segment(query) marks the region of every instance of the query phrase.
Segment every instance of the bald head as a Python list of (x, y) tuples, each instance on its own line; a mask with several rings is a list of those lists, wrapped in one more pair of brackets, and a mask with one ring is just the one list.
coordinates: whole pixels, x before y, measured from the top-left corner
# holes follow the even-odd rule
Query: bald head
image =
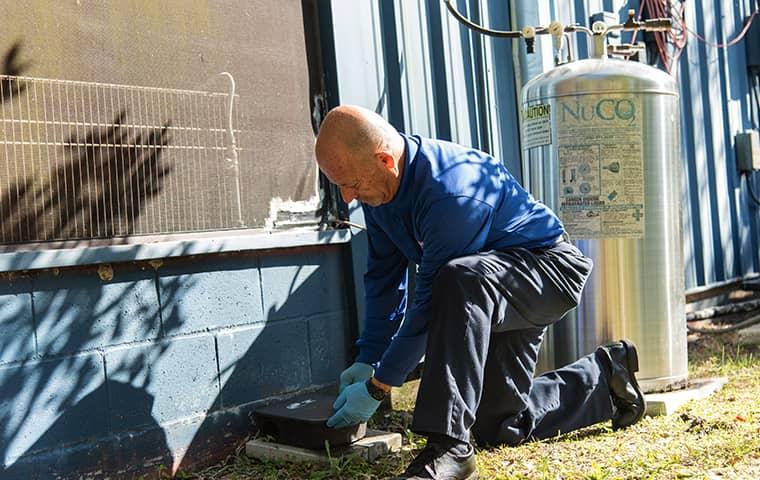
[(315, 148), (316, 157), (320, 166), (330, 170), (334, 167), (340, 167), (345, 162), (360, 164), (371, 159), (377, 150), (388, 149), (399, 136), (395, 129), (382, 117), (371, 111), (358, 106), (344, 105), (335, 108), (329, 112), (321, 125)]
[[(340, 187), (344, 198), (357, 199), (372, 204), (390, 200), (397, 189), (397, 181), (400, 174), (400, 162), (403, 157), (405, 145), (401, 136), (386, 120), (372, 111), (357, 106), (345, 105), (332, 109), (322, 122), (315, 146), (316, 159), (321, 170), (335, 183)], [(373, 191), (368, 193), (372, 198), (357, 190), (357, 186), (366, 187), (370, 189), (381, 188), (392, 190), (390, 198), (380, 197), (375, 198)]]

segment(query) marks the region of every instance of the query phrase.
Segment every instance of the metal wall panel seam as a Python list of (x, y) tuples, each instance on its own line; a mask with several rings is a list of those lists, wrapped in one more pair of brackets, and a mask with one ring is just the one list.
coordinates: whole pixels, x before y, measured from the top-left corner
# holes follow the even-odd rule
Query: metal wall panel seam
[[(742, 122), (736, 111), (732, 116), (732, 107), (735, 103), (731, 90), (732, 75), (729, 67), (735, 63), (730, 60), (735, 49), (720, 49), (719, 54), (721, 70), (721, 92), (724, 99), (722, 112), (724, 119), (722, 150), (715, 159), (718, 164), (721, 160), (726, 162), (725, 174), (727, 191), (725, 197), (728, 204), (732, 227), (730, 233), (730, 258), (726, 258), (727, 277), (741, 276), (741, 245), (738, 231), (740, 226), (738, 219), (736, 196), (731, 194), (736, 192), (738, 176), (736, 165), (735, 151), (733, 147), (733, 133), (740, 131)], [(719, 8), (726, 8), (721, 13), (721, 25), (717, 32), (717, 40), (721, 43), (725, 43), (727, 36), (727, 23), (733, 19), (734, 25), (730, 26), (733, 31), (738, 32), (742, 29), (742, 22), (735, 17), (729, 1), (723, 6), (719, 3), (713, 5)], [(745, 62), (739, 61), (740, 66)]]
[[(494, 70), (492, 77), (495, 102), (493, 117), (495, 121), (495, 130), (494, 134), (498, 140), (498, 148), (497, 152), (501, 161), (505, 164), (518, 181), (522, 181), (521, 157), (519, 119), (519, 101), (516, 95), (516, 85), (512, 63), (512, 50), (517, 45), (513, 40), (493, 38), (491, 42), (491, 60)], [(506, 4), (499, 0), (489, 0), (488, 12), (489, 23), (493, 28), (505, 30), (510, 29), (509, 11)]]
[(401, 131), (405, 131), (404, 111), (401, 87), (401, 68), (399, 56), (399, 48), (396, 27), (396, 15), (394, 2), (385, 1), (380, 3), (380, 23), (384, 62), (386, 67), (385, 85), (388, 110), (388, 121), (396, 128)]
[[(588, 16), (589, 9), (585, 0), (575, 0), (574, 4), (575, 6), (575, 15), (574, 22), (583, 25), (587, 25), (589, 14)], [(576, 58), (588, 58), (589, 50), (589, 42), (585, 35), (575, 35), (576, 43)]]
[(432, 59), (430, 55), (430, 32), (428, 27), (430, 14), (424, 0), (418, 0), (418, 10), (417, 25), (419, 33), (419, 49), (421, 61), (421, 66), (425, 104), (420, 110), (424, 113), (424, 117), (426, 125), (425, 135), (437, 138), (435, 99), (435, 93), (433, 85), (433, 66)]
[(381, 27), (379, 7), (375, 2), (372, 2), (370, 19), (371, 18), (373, 44), (373, 50), (375, 61), (375, 68), (377, 73), (376, 80), (378, 100), (373, 110), (377, 113), (387, 117), (388, 113), (388, 109), (386, 105), (387, 89), (385, 85), (385, 80), (386, 70), (383, 61), (382, 43), (380, 39), (381, 35), (380, 31)]
[[(487, 45), (491, 38), (481, 35), (473, 35), (473, 46), (477, 63), (475, 73), (476, 83), (477, 87), (476, 92), (476, 110), (478, 113), (478, 123), (480, 135), (480, 149), (490, 154), (494, 154), (492, 139), (492, 127), (491, 112), (488, 106), (490, 87), (489, 89), (487, 58)], [(478, 0), (473, 0), (474, 4), (473, 7), (477, 12), (477, 20), (480, 24), (486, 16), (483, 10), (483, 4)]]
[[(710, 98), (704, 95), (705, 90), (709, 91), (709, 85), (703, 77), (708, 74), (701, 67), (706, 55), (706, 47), (702, 43), (690, 42), (686, 47), (695, 53), (689, 56), (695, 57), (697, 68), (690, 68), (689, 75), (691, 97), (689, 101), (694, 113), (690, 121), (690, 126), (694, 131), (693, 151), (695, 163), (693, 171), (695, 182), (692, 186), (691, 195), (696, 195), (696, 211), (700, 218), (698, 224), (700, 228), (698, 235), (701, 243), (697, 252), (701, 256), (703, 263), (703, 277), (702, 284), (715, 282), (719, 280), (715, 272), (715, 263), (713, 255), (715, 248), (715, 239), (712, 234), (713, 222), (712, 193), (709, 183), (710, 170), (708, 159), (711, 149), (707, 147), (710, 142), (709, 136), (703, 133), (709, 132), (712, 125), (707, 115), (709, 111), (709, 102), (704, 102)], [(692, 15), (688, 24), (695, 25), (696, 13), (687, 11)], [(699, 138), (697, 134), (701, 126), (703, 137)], [(700, 118), (702, 122), (695, 120)], [(703, 203), (698, 201), (704, 199)]]
[[(683, 172), (681, 193), (683, 213), (682, 225), (683, 225), (682, 235), (684, 243), (685, 285), (686, 290), (704, 284), (704, 268), (702, 256), (697, 254), (701, 249), (699, 205), (696, 196), (689, 194), (695, 189), (696, 183), (695, 173), (696, 167), (696, 161), (693, 148), (694, 142), (694, 129), (690, 122), (693, 118), (692, 101), (684, 101), (692, 97), (690, 75), (679, 75), (678, 79), (681, 96), (681, 106), (679, 114), (681, 127), (681, 144), (682, 156), (681, 163)], [(690, 52), (687, 47), (679, 60), (681, 72), (689, 70), (690, 60)]]
[(448, 103), (448, 89), (445, 62), (443, 32), (440, 3), (438, 0), (427, 0), (428, 19), (428, 31), (430, 36), (429, 53), (431, 59), (432, 77), (432, 86), (434, 94), (435, 120), (435, 126), (436, 138), (444, 140), (452, 140), (451, 122)]
[[(737, 48), (727, 48), (719, 52), (724, 59), (721, 63), (722, 93), (725, 100), (723, 109), (727, 124), (723, 129), (725, 150), (723, 158), (726, 163), (726, 176), (728, 193), (726, 197), (729, 205), (732, 226), (731, 237), (733, 260), (729, 277), (741, 276), (743, 271), (742, 264), (743, 247), (740, 234), (741, 223), (739, 219), (739, 210), (743, 205), (737, 201), (737, 189), (741, 188), (740, 176), (737, 170), (735, 150), (733, 146), (733, 137), (735, 133), (742, 131), (744, 123), (738, 107), (738, 101), (733, 99), (741, 95), (741, 90), (733, 91), (734, 80), (737, 75), (737, 69), (732, 73), (731, 66), (736, 65), (745, 65), (744, 58), (736, 58), (741, 49)], [(740, 32), (743, 26), (743, 22), (729, 1), (722, 6), (719, 2), (716, 6), (723, 8), (721, 12), (722, 23), (717, 40), (721, 43), (725, 43), (727, 38), (732, 36), (728, 32)]]
[[(446, 34), (445, 41), (447, 47), (444, 52), (446, 60), (447, 82), (450, 87), (449, 108), (453, 114), (451, 123), (452, 131), (452, 140), (464, 144), (472, 144), (465, 132), (469, 132), (467, 117), (466, 92), (463, 94), (463, 88), (466, 84), (466, 72), (464, 65), (466, 58), (462, 48), (461, 37), (462, 33), (460, 24), (449, 15), (445, 15)], [(464, 102), (462, 99), (464, 94)]]
[(433, 105), (431, 99), (432, 86), (429, 73), (430, 63), (427, 58), (426, 43), (426, 30), (423, 24), (424, 12), (419, 0), (415, 2), (402, 2), (397, 0), (397, 29), (399, 36), (399, 53), (402, 60), (401, 80), (405, 123), (409, 133), (416, 133), (426, 136), (434, 136), (433, 125), (430, 111)]
[(351, 0), (332, 0), (333, 21), (336, 50), (335, 54), (337, 75), (340, 88), (340, 103), (349, 103), (358, 104), (370, 109), (377, 110), (385, 110), (385, 73), (380, 36), (378, 32), (379, 15), (376, 2), (358, 2)]
[[(479, 149), (480, 146), (478, 125), (475, 99), (476, 97), (476, 79), (475, 75), (476, 65), (475, 53), (473, 48), (474, 38), (473, 40), (474, 33), (465, 28), (460, 27), (460, 33), (459, 38), (463, 59), (463, 71), (465, 72), (463, 89), (465, 98), (464, 102), (470, 141), (469, 145)], [(458, 0), (460, 11), (464, 11), (469, 18), (474, 19), (470, 0)]]
[[(488, 142), (490, 146), (490, 153), (495, 157), (501, 159), (502, 153), (499, 133), (499, 123), (496, 111), (497, 100), (496, 95), (496, 80), (494, 72), (493, 44), (496, 39), (489, 37), (482, 36), (482, 42), (481, 54), (483, 66), (484, 104), (482, 107), (487, 128)], [(490, 3), (486, 1), (481, 3), (481, 16), (484, 24), (490, 24)]]
[(394, 0), (395, 7), (397, 12), (395, 30), (398, 36), (398, 53), (401, 65), (400, 72), (401, 91), (404, 116), (404, 122), (411, 133), (415, 128), (415, 123), (412, 119), (414, 107), (409, 108), (413, 101), (413, 95), (410, 91), (411, 85), (410, 76), (414, 76), (415, 67), (413, 64), (418, 58), (414, 55), (409, 55), (410, 45), (407, 39), (405, 21), (406, 16), (404, 5), (409, 6), (408, 1), (406, 4), (399, 0)]
[[(710, 47), (705, 46), (705, 73), (702, 86), (702, 100), (705, 112), (710, 114), (705, 119), (707, 149), (708, 154), (705, 160), (708, 174), (707, 179), (709, 187), (709, 203), (712, 215), (711, 231), (713, 242), (711, 254), (715, 265), (716, 280), (721, 281), (730, 277), (724, 258), (733, 259), (733, 250), (730, 243), (732, 226), (730, 220), (726, 222), (727, 213), (728, 181), (725, 168), (717, 168), (721, 164), (726, 165), (726, 152), (723, 140), (723, 131), (726, 125), (723, 115), (726, 100), (723, 88), (723, 79), (719, 67), (724, 58), (720, 48), (716, 53), (715, 61), (709, 61)], [(702, 15), (697, 17), (697, 23), (702, 18), (702, 28), (705, 38), (719, 38), (720, 26), (716, 12), (705, 8), (703, 2)], [(714, 108), (710, 92), (721, 92), (721, 108)]]

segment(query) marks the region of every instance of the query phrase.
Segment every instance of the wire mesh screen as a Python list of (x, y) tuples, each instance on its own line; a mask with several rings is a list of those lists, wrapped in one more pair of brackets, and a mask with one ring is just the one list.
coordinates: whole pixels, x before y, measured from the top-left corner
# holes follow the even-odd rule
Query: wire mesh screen
[(208, 231), (245, 228), (288, 228), (315, 223), (317, 171), (313, 156), (314, 134), (311, 121), (309, 79), (301, 0), (184, 0), (96, 2), (44, 2), (20, 0), (3, 5), (3, 28), (0, 41), (0, 246), (11, 251), (20, 243)]
[(239, 167), (241, 131), (233, 128), (239, 121), (230, 94), (7, 76), (0, 76), (1, 117), (0, 122), (0, 165), (1, 209), (0, 242), (8, 243), (91, 238), (110, 238), (115, 236), (229, 229), (245, 226), (241, 213), (239, 185)]

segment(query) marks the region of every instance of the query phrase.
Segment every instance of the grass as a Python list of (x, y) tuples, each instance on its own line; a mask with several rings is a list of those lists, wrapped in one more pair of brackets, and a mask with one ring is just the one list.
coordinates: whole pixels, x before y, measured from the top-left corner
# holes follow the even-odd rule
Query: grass
[[(688, 403), (676, 413), (666, 417), (646, 418), (624, 431), (613, 432), (608, 425), (598, 425), (552, 439), (511, 447), (477, 451), (477, 460), (481, 479), (681, 479), (760, 479), (760, 348), (737, 346), (736, 335), (727, 334), (719, 336), (696, 336), (689, 341), (690, 378), (721, 376), (729, 378), (727, 385), (707, 399)], [(246, 457), (241, 449), (226, 462), (199, 472), (180, 474), (180, 478), (219, 480), (315, 480), (382, 479), (401, 472), (417, 451), (424, 446), (424, 440), (409, 431), (417, 383), (413, 382), (393, 392), (393, 411), (375, 415), (371, 427), (402, 432), (405, 440), (402, 451), (372, 464), (352, 458), (333, 458), (329, 466), (254, 461)]]

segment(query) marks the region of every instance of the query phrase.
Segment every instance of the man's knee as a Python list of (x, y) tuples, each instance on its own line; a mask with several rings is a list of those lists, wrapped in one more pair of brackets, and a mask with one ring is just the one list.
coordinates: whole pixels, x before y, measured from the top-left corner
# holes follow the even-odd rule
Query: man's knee
[(479, 276), (471, 269), (467, 267), (466, 257), (451, 260), (440, 267), (433, 281), (432, 290), (433, 298), (440, 302), (460, 301), (471, 296), (481, 289)]
[(484, 290), (481, 280), (476, 273), (465, 267), (455, 259), (449, 262), (440, 268), (433, 281), (431, 305), (434, 313), (431, 318), (431, 330), (435, 326), (447, 325), (452, 323), (458, 325), (468, 321), (490, 321), (490, 314), (481, 314), (489, 309), (489, 302), (485, 299)]

